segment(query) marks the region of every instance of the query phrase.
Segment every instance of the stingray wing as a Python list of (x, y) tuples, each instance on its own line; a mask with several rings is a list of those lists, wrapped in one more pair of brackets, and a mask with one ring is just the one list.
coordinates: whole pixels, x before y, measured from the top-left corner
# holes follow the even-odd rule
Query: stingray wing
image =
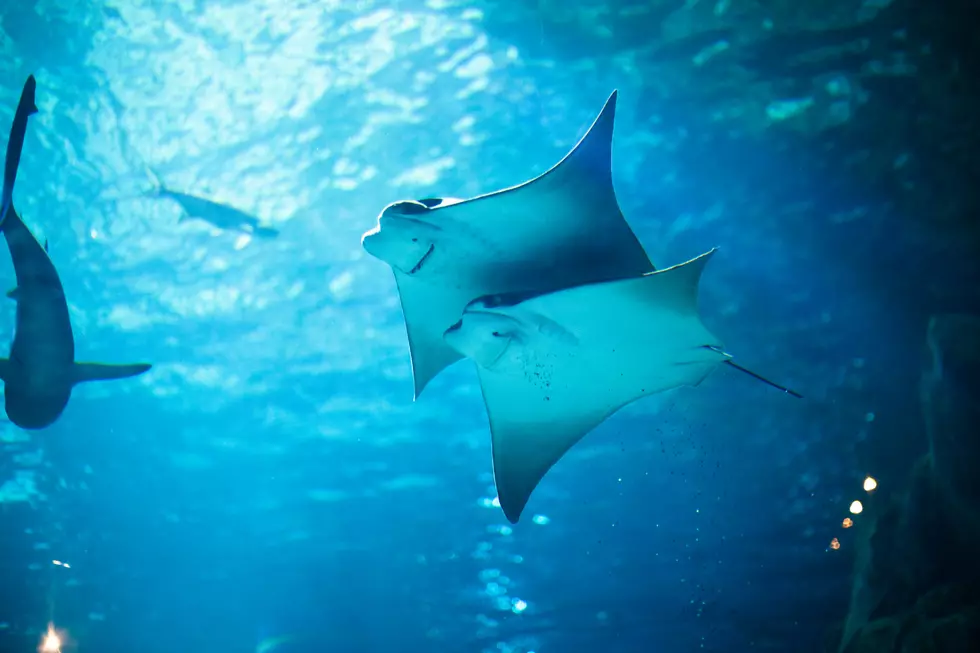
[(567, 155), (549, 170), (535, 178), (519, 185), (432, 209), (429, 219), (447, 230), (463, 234), (483, 248), (459, 264), (468, 270), (470, 283), (476, 286), (477, 296), (517, 290), (530, 290), (544, 293), (588, 283), (639, 275), (655, 269), (621, 212), (612, 183), (611, 155), (617, 93), (613, 92), (589, 129)]
[(559, 163), (537, 178), (511, 188), (430, 209), (425, 218), (439, 226), (449, 239), (456, 233), (451, 264), (441, 264), (439, 283), (413, 283), (417, 280), (396, 272), (409, 337), (416, 398), (435, 375), (460, 357), (442, 339), (443, 332), (458, 320), (466, 304), (479, 296), (518, 291), (545, 293), (584, 284), (639, 275), (655, 269), (620, 211), (612, 183), (611, 152), (616, 99), (615, 91), (585, 135)]
[(589, 386), (569, 383), (562, 388), (554, 388), (493, 371), (477, 366), (483, 397), (487, 407), (492, 439), (493, 473), (499, 501), (506, 517), (512, 524), (517, 522), (532, 492), (546, 473), (569, 449), (618, 408), (603, 401), (577, 401), (588, 395)]
[(418, 398), (425, 386), (441, 371), (463, 357), (457, 351), (446, 345), (443, 336), (445, 328), (441, 326), (447, 320), (455, 321), (462, 312), (462, 308), (471, 298), (466, 297), (466, 292), (448, 285), (436, 286), (395, 269), (394, 274), (398, 290), (408, 338), (414, 385), (414, 400)]
[(555, 323), (575, 336), (578, 345), (537, 346), (526, 353), (524, 375), (506, 374), (477, 367), (491, 427), (494, 476), (501, 506), (510, 522), (516, 522), (531, 494), (546, 472), (574, 445), (611, 414), (640, 397), (682, 386), (699, 384), (727, 355), (721, 352), (721, 343), (702, 325), (697, 310), (697, 290), (701, 272), (713, 250), (689, 262), (640, 277), (584, 286), (539, 296), (521, 303), (517, 309)]

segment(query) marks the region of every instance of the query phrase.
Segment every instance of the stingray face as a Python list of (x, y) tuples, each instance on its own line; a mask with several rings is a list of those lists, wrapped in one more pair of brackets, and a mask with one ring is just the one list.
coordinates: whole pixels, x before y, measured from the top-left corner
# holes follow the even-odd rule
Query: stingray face
[(444, 332), (444, 339), (447, 344), (461, 354), (472, 359), (479, 365), (489, 370), (507, 372), (523, 369), (522, 357), (525, 341), (523, 326), (518, 320), (498, 312), (466, 309), (461, 320)]
[(384, 209), (379, 217), (377, 227), (362, 236), (362, 245), (368, 253), (406, 274), (413, 275), (421, 271), (431, 260), (436, 250), (436, 240), (441, 230), (429, 221), (427, 214), (431, 210), (426, 203), (433, 200), (423, 200), (422, 202), (410, 201), (402, 201), (391, 204)]

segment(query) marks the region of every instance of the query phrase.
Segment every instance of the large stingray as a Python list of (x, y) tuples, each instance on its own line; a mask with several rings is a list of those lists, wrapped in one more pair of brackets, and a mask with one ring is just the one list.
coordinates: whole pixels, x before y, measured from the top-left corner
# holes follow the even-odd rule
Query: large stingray
[[(74, 358), (74, 342), (66, 299), (60, 279), (46, 251), (26, 227), (11, 202), (5, 206), (6, 213), (0, 228), (6, 240), (12, 260), (18, 286), (7, 294), (17, 302), (15, 330), (9, 358), (0, 358), (0, 378), (4, 383), (5, 410), (9, 419), (20, 428), (35, 429), (46, 427), (56, 420), (68, 402), (73, 386), (80, 382), (123, 378), (140, 374), (150, 369), (150, 365), (141, 363), (121, 365), (94, 363), (75, 363)], [(11, 197), (26, 126), (26, 119), (18, 121), (19, 116), (33, 114), (35, 83), (32, 75), (25, 84), (12, 129), (5, 170), (3, 198)]]
[(579, 440), (616, 410), (641, 397), (685, 385), (697, 386), (718, 364), (730, 362), (721, 342), (702, 324), (697, 307), (698, 285), (703, 268), (714, 249), (686, 263), (632, 278), (592, 284), (536, 296), (500, 295), (476, 299), (466, 307), (461, 320), (445, 332), (445, 341), (459, 353), (475, 360), (491, 427), (493, 468), (500, 504), (507, 518), (516, 524), (532, 492), (548, 470)]
[(466, 200), (450, 199), (428, 199), (396, 202), (384, 208), (376, 227), (363, 236), (362, 243), (367, 252), (389, 264), (395, 275), (408, 334), (416, 398), (439, 372), (462, 357), (443, 340), (443, 332), (458, 320), (466, 304), (479, 296), (516, 291), (543, 293), (584, 284), (639, 275), (655, 269), (622, 215), (614, 192), (611, 170), (611, 149), (617, 93), (613, 92), (587, 133), (561, 161), (545, 173), (523, 184)]

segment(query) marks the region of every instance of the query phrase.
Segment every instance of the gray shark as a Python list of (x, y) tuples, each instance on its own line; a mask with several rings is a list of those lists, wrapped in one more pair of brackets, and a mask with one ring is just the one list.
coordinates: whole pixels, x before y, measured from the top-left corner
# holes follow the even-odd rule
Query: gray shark
[[(0, 227), (11, 255), (18, 286), (7, 295), (16, 301), (15, 331), (9, 358), (0, 358), (0, 379), (4, 382), (5, 408), (8, 418), (16, 425), (25, 429), (39, 429), (49, 426), (60, 416), (68, 402), (74, 385), (81, 382), (131, 377), (145, 372), (152, 367), (146, 363), (115, 365), (96, 363), (76, 363), (74, 359), (74, 342), (67, 303), (62, 284), (47, 251), (31, 233), (15, 210), (12, 200), (5, 200), (5, 215)], [(13, 184), (26, 130), (26, 117), (35, 112), (35, 80), (31, 75), (24, 87), (9, 140), (2, 197), (12, 198)]]

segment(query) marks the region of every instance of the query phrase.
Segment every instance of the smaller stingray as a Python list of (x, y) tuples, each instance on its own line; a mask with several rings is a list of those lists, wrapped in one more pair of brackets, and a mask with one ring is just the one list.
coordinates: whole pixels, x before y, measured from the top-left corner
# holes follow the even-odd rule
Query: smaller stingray
[(501, 507), (512, 524), (517, 522), (533, 490), (551, 467), (586, 434), (619, 409), (644, 396), (685, 385), (696, 386), (717, 366), (730, 360), (720, 341), (703, 325), (697, 307), (698, 286), (703, 267), (715, 249), (685, 263), (637, 277), (587, 285), (536, 296), (513, 294), (479, 298), (465, 308), (462, 319), (444, 334), (447, 344), (475, 361), (491, 427), (494, 477)]
[(279, 235), (279, 231), (274, 228), (262, 224), (258, 218), (233, 207), (193, 195), (172, 190), (161, 183), (158, 178), (153, 172), (148, 170), (155, 187), (147, 193), (149, 196), (167, 198), (176, 202), (183, 210), (180, 221), (190, 218), (202, 220), (222, 230), (233, 231), (264, 238), (273, 238)]
[(391, 266), (396, 280), (408, 336), (416, 398), (436, 375), (462, 357), (443, 340), (443, 332), (457, 321), (467, 302), (485, 295), (517, 291), (543, 293), (583, 284), (639, 275), (655, 269), (622, 214), (613, 188), (611, 162), (613, 128), (617, 95), (614, 91), (587, 132), (565, 157), (546, 172), (522, 184), (466, 200), (436, 199), (394, 202), (381, 211), (377, 227), (362, 236), (364, 250)]
[[(7, 295), (16, 301), (15, 331), (9, 358), (0, 358), (0, 378), (5, 384), (4, 397), (7, 416), (16, 425), (25, 429), (41, 429), (53, 423), (63, 412), (75, 384), (87, 381), (116, 379), (138, 375), (150, 369), (149, 363), (114, 365), (96, 363), (75, 363), (74, 358), (74, 342), (67, 303), (61, 282), (47, 252), (47, 246), (42, 246), (29, 231), (11, 203), (6, 210), (6, 218), (0, 226), (12, 258), (17, 284)], [(12, 185), (16, 175), (16, 166), (9, 157), (6, 161), (3, 197), (12, 197)], [(32, 76), (25, 86), (20, 105), (34, 107), (35, 83)], [(23, 143), (23, 128), (26, 123), (15, 121), (10, 140)], [(12, 148), (19, 159), (20, 147), (8, 147), (8, 158)]]

